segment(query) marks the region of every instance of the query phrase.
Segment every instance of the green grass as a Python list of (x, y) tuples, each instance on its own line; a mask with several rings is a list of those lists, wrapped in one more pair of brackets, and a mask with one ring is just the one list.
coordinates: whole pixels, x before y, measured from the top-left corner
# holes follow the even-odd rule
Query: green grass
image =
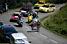
[(42, 26), (53, 32), (58, 34), (59, 35), (63, 35), (61, 36), (67, 37), (67, 5), (66, 5), (58, 12), (57, 13), (57, 14), (49, 16), (48, 16), (46, 20), (44, 19), (42, 22)]

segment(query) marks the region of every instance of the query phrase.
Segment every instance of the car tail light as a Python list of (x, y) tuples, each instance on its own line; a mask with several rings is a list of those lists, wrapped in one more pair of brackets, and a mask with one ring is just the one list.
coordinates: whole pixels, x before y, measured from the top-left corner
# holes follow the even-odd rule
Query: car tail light
[(18, 18), (18, 16), (13, 16), (16, 18)]
[(15, 19), (19, 18), (17, 17), (19, 16), (13, 16), (10, 18)]

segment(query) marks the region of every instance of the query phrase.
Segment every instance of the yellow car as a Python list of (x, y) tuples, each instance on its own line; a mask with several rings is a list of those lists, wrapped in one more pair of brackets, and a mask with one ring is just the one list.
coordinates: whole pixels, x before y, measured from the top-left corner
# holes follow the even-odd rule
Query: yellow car
[(44, 2), (38, 2), (34, 5), (34, 9), (40, 9), (38, 8), (44, 5)]
[(44, 6), (40, 7), (39, 6), (39, 11), (46, 12), (53, 12), (55, 9), (55, 5), (53, 4), (45, 4)]

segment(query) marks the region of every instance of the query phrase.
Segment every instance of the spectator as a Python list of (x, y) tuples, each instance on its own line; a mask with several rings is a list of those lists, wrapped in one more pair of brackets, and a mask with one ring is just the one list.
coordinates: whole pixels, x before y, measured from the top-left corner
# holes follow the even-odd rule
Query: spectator
[(31, 12), (32, 10), (32, 3), (30, 2), (29, 1), (26, 5), (26, 7), (29, 9), (27, 10)]

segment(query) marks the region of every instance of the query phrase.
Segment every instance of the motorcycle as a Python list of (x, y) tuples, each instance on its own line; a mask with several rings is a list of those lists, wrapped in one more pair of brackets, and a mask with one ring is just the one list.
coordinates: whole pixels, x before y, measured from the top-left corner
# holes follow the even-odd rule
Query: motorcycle
[(22, 27), (23, 25), (23, 19), (21, 20), (16, 20), (18, 21), (14, 23), (13, 22), (14, 26), (18, 27)]
[(39, 32), (39, 28), (36, 26), (31, 28), (33, 29), (31, 30), (38, 32)]

